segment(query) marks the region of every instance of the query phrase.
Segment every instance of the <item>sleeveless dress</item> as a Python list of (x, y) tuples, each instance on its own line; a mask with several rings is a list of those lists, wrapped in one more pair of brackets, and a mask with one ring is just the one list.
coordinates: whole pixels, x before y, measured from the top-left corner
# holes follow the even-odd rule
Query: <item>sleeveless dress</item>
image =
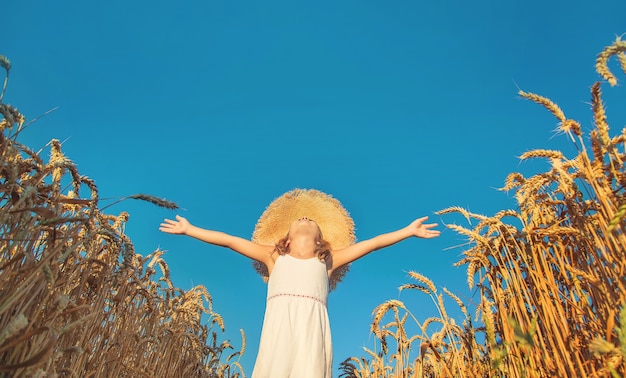
[(326, 305), (329, 287), (326, 265), (316, 257), (305, 259), (298, 259), (287, 254), (278, 256), (268, 282), (268, 295), (258, 354), (251, 378), (332, 378), (332, 350), (330, 324)]

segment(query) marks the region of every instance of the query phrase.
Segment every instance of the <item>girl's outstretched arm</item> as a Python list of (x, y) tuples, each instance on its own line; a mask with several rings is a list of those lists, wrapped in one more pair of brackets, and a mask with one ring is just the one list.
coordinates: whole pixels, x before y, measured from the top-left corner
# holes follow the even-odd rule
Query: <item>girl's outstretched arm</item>
[(423, 224), (429, 217), (423, 217), (414, 221), (404, 228), (391, 232), (379, 235), (373, 238), (359, 242), (343, 249), (332, 252), (332, 268), (333, 270), (339, 267), (352, 262), (366, 255), (371, 252), (394, 244), (410, 237), (433, 238), (440, 235), (440, 231), (432, 229), (438, 225), (436, 223), (428, 224)]
[(194, 226), (185, 218), (177, 215), (175, 220), (166, 219), (161, 224), (159, 230), (166, 233), (189, 236), (207, 243), (228, 248), (252, 259), (262, 262), (267, 265), (270, 263), (270, 257), (274, 247), (255, 243), (243, 238), (235, 236), (222, 232), (204, 229)]

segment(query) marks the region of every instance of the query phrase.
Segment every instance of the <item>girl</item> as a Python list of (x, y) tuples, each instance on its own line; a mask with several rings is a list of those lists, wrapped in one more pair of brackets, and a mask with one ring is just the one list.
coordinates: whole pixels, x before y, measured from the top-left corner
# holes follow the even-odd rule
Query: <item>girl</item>
[[(324, 239), (319, 223), (305, 215), (289, 220), (286, 237), (266, 243), (259, 243), (260, 234), (267, 235), (267, 230), (261, 228), (270, 225), (275, 230), (279, 224), (286, 225), (286, 218), (303, 210), (317, 214), (331, 233), (337, 231), (332, 225), (352, 225), (351, 220), (335, 199), (320, 192), (296, 190), (285, 194), (271, 204), (261, 218), (251, 241), (221, 232), (199, 228), (180, 216), (176, 216), (176, 220), (165, 219), (160, 228), (163, 232), (190, 236), (208, 243), (229, 248), (260, 263), (269, 275), (267, 301), (259, 349), (252, 378), (330, 378), (332, 374), (332, 346), (326, 302), (329, 289), (329, 280), (337, 270), (345, 269), (349, 264), (373, 251), (389, 246), (410, 237), (431, 238), (439, 236), (440, 232), (433, 229), (438, 224), (425, 224), (427, 217), (419, 218), (404, 228), (336, 249)], [(349, 226), (342, 234), (353, 235)], [(321, 211), (330, 204), (331, 211)], [(279, 203), (287, 207), (273, 206)]]

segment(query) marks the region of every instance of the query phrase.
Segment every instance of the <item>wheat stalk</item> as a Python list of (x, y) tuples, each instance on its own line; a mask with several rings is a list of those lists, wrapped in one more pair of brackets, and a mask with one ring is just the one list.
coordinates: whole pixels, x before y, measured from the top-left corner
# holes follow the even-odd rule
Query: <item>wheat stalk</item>
[(562, 123), (566, 122), (566, 117), (560, 107), (547, 98), (533, 93), (528, 93), (520, 90), (518, 93), (521, 96), (543, 106), (547, 109)]
[(626, 41), (623, 41), (618, 37), (612, 45), (608, 46), (600, 52), (596, 60), (596, 70), (604, 79), (608, 81), (611, 86), (615, 86), (617, 83), (617, 79), (611, 72), (608, 67), (608, 61), (611, 56), (617, 55), (621, 65), (622, 69), (626, 72), (626, 64), (623, 62), (626, 60), (623, 53), (626, 51)]

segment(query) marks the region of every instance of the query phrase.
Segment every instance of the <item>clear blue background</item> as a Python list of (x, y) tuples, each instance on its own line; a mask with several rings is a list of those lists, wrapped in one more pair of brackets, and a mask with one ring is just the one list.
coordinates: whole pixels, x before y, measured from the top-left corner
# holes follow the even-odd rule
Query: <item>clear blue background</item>
[[(13, 67), (6, 99), (32, 120), (55, 107), (59, 109), (27, 127), (20, 140), (37, 151), (53, 138), (61, 139), (65, 154), (77, 164), (80, 172), (96, 180), (102, 198), (115, 198), (143, 192), (175, 201), (183, 208), (176, 213), (139, 202), (124, 202), (108, 209), (112, 213), (131, 212), (127, 230), (138, 252), (145, 255), (162, 247), (175, 284), (184, 289), (203, 283), (212, 294), (215, 308), (225, 319), (227, 336), (238, 349), (240, 327), (249, 339), (242, 362), (248, 375), (252, 372), (264, 309), (265, 285), (243, 256), (190, 239), (159, 233), (161, 219), (181, 214), (197, 225), (249, 238), (260, 215), (272, 199), (293, 188), (315, 188), (336, 196), (353, 215), (359, 240), (402, 227), (423, 214), (440, 223), (466, 223), (454, 217), (434, 215), (435, 211), (456, 205), (487, 215), (515, 206), (512, 194), (498, 191), (509, 172), (519, 171), (526, 175), (549, 168), (546, 162), (519, 162), (519, 155), (534, 148), (559, 149), (572, 158), (576, 151), (565, 136), (554, 133), (559, 122), (543, 108), (517, 96), (518, 88), (546, 96), (558, 103), (569, 117), (580, 121), (586, 133), (592, 126), (589, 87), (599, 78), (594, 69), (596, 55), (626, 29), (624, 0), (574, 1), (159, 1), (6, 1), (2, 5), (3, 27), (0, 52), (12, 60)], [(329, 307), (335, 352), (335, 364), (374, 345), (369, 330), (372, 309), (387, 299), (401, 298), (421, 321), (435, 313), (431, 300), (420, 292), (397, 292), (397, 286), (409, 282), (407, 271), (416, 270), (470, 303), (478, 301), (466, 284), (465, 267), (453, 268), (467, 240), (442, 226), (442, 236), (435, 240), (409, 240), (356, 262), (343, 283), (331, 294)], [(603, 87), (610, 124), (617, 133), (626, 123), (624, 73), (618, 73), (620, 88)]]

